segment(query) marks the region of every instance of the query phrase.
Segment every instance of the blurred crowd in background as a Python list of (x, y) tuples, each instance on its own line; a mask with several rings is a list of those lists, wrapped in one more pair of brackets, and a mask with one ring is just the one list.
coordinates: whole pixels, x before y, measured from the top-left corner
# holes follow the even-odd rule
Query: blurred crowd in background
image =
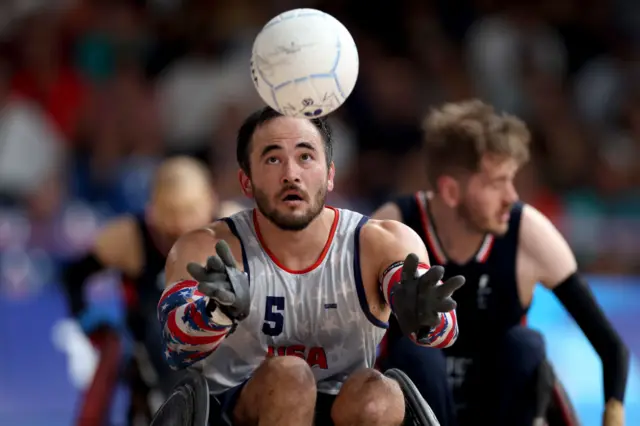
[(420, 152), (421, 121), (431, 106), (477, 96), (526, 120), (534, 133), (533, 160), (519, 175), (520, 196), (546, 213), (569, 239), (585, 271), (628, 275), (640, 272), (636, 252), (640, 247), (640, 3), (633, 0), (330, 0), (321, 1), (261, 0), (5, 0), (0, 7), (0, 281), (3, 289), (19, 295), (55, 281), (59, 263), (87, 249), (101, 223), (114, 215), (144, 209), (153, 170), (166, 155), (188, 154), (209, 163), (221, 198), (240, 198), (235, 157), (235, 132), (247, 114), (262, 105), (250, 80), (249, 61), (252, 41), (262, 25), (283, 10), (300, 7), (317, 7), (339, 18), (351, 30), (359, 49), (361, 65), (358, 85), (344, 107), (330, 117), (336, 133), (337, 188), (330, 203), (368, 213), (392, 195), (428, 188)]

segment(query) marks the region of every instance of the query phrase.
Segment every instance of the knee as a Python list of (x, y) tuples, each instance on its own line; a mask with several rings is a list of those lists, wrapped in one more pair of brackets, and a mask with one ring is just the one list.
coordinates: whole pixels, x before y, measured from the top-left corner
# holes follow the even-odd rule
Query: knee
[(280, 389), (285, 389), (290, 393), (300, 396), (307, 393), (313, 393), (315, 396), (316, 388), (315, 378), (308, 364), (302, 358), (291, 356), (283, 356), (279, 357), (273, 357), (266, 359), (256, 371), (254, 375), (254, 379), (263, 383), (269, 383)]
[(273, 357), (266, 360), (256, 370), (247, 384), (242, 390), (236, 405), (233, 410), (234, 424), (244, 425), (251, 424), (258, 424), (261, 419), (267, 424), (277, 417), (281, 420), (285, 418), (303, 419), (312, 418), (316, 399), (316, 389), (314, 376), (309, 366), (301, 358), (289, 356)]
[(541, 333), (527, 327), (517, 326), (509, 330), (506, 334), (503, 343), (503, 353), (507, 365), (513, 364), (517, 366), (519, 370), (526, 370), (526, 372), (534, 372), (538, 367), (546, 358), (546, 348), (544, 338)]
[(405, 410), (403, 393), (397, 382), (386, 377), (376, 370), (365, 369), (353, 374), (343, 386), (332, 408), (331, 417), (336, 425), (366, 424), (371, 425), (399, 425), (403, 423)]

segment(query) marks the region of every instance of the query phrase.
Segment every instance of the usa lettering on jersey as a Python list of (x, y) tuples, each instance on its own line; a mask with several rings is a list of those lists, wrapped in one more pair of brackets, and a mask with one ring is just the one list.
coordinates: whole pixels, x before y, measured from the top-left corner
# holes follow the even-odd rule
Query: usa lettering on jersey
[(303, 345), (295, 344), (297, 345), (281, 346), (276, 347), (274, 346), (269, 346), (268, 349), (267, 357), (282, 356), (295, 356), (305, 360), (310, 367), (317, 367), (321, 369), (328, 369), (327, 356), (323, 347), (316, 347), (316, 346), (308, 348)]

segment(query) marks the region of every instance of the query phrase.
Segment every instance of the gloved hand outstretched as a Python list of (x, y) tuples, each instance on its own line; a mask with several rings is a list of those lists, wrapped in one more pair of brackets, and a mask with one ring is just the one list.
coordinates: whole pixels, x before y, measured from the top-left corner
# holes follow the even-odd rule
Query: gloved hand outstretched
[(187, 265), (187, 271), (198, 283), (198, 290), (210, 298), (208, 306), (209, 312), (213, 312), (217, 307), (232, 321), (242, 321), (250, 314), (250, 299), (249, 278), (247, 274), (237, 269), (235, 260), (228, 244), (221, 239), (215, 246), (217, 255), (208, 258), (205, 266), (192, 262)]
[(438, 286), (444, 275), (444, 267), (437, 265), (431, 267), (423, 276), (417, 276), (419, 261), (418, 256), (412, 253), (407, 256), (404, 262), (401, 280), (400, 284), (395, 286), (391, 292), (391, 298), (395, 314), (403, 334), (409, 336), (415, 332), (418, 341), (425, 337), (433, 327), (439, 326), (440, 320), (440, 313), (448, 312), (456, 308), (456, 304), (451, 295), (465, 283), (465, 278), (461, 276), (452, 277), (442, 284)]

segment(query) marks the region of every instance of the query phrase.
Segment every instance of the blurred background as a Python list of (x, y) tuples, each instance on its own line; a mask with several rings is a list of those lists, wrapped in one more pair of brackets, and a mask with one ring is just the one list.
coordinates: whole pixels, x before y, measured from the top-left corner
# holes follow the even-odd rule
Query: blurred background
[[(424, 168), (416, 151), (420, 143), (420, 121), (431, 105), (476, 97), (525, 119), (534, 132), (533, 160), (519, 175), (520, 196), (550, 217), (570, 242), (602, 305), (634, 354), (627, 398), (627, 425), (640, 425), (640, 374), (636, 357), (640, 350), (640, 309), (640, 103), (640, 2), (633, 0), (325, 0), (3, 0), (0, 4), (0, 316), (0, 424), (27, 426), (73, 425), (79, 399), (90, 380), (98, 357), (70, 316), (59, 286), (60, 264), (86, 251), (103, 222), (117, 214), (142, 211), (147, 200), (150, 177), (160, 160), (170, 154), (189, 154), (208, 162), (222, 198), (239, 198), (234, 137), (240, 121), (261, 104), (249, 77), (250, 46), (260, 27), (279, 12), (298, 7), (317, 7), (335, 16), (350, 29), (359, 48), (361, 64), (359, 83), (348, 101), (331, 119), (336, 130), (337, 188), (330, 203), (368, 213), (392, 195), (426, 188)], [(602, 405), (601, 367), (594, 351), (549, 292), (538, 291), (529, 322), (546, 334), (550, 355), (586, 426), (599, 425)], [(117, 318), (121, 313), (119, 280), (110, 273), (97, 277), (90, 290), (95, 309), (107, 309)], [(124, 395), (113, 402), (111, 425), (124, 425)]]

